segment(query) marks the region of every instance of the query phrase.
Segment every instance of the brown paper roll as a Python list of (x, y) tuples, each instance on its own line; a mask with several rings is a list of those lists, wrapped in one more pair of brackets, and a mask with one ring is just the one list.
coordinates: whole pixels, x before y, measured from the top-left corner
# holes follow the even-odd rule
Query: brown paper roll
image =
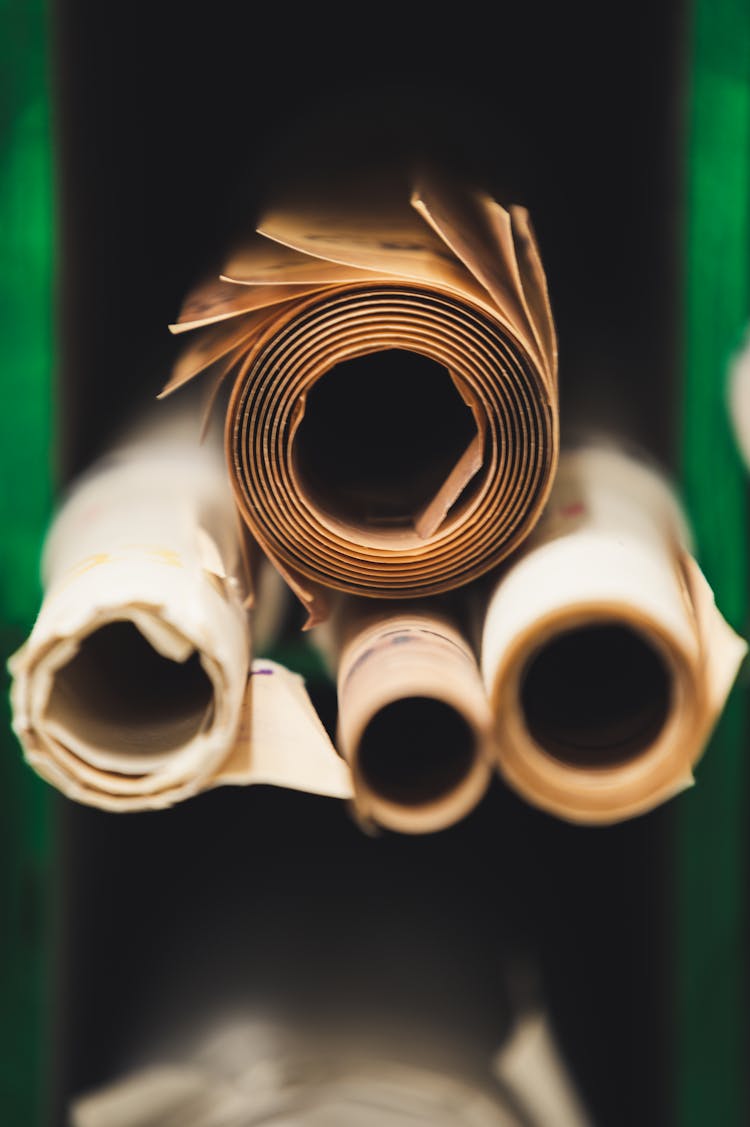
[(203, 327), (205, 331), (180, 359), (165, 394), (212, 365), (218, 381), (236, 372), (226, 428), (227, 457), (238, 506), (251, 531), (307, 605), (312, 622), (326, 617), (325, 587), (366, 596), (402, 598), (445, 591), (466, 583), (495, 565), (522, 541), (538, 518), (553, 477), (558, 449), (556, 342), (540, 258), (526, 211), (515, 206), (506, 211), (485, 195), (423, 181), (412, 196), (411, 207), (379, 197), (374, 207), (278, 211), (266, 217), (254, 241), (231, 258), (220, 281), (201, 286), (187, 301), (175, 331)]
[(493, 770), (490, 709), (474, 652), (455, 622), (440, 608), (431, 605), (374, 607), (362, 600), (343, 600), (326, 626), (321, 648), (337, 673), (339, 714), (337, 744), (351, 769), (355, 808), (361, 821), (406, 833), (425, 833), (444, 829), (467, 815), (485, 794)]

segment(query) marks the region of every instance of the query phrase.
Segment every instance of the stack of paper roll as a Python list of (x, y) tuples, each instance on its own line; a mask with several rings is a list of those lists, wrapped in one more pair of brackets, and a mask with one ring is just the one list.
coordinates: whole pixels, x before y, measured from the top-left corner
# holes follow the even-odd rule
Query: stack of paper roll
[[(214, 433), (199, 447), (193, 408), (171, 423), (167, 404), (77, 486), (52, 527), (44, 558), (45, 601), (28, 643), (12, 661), (14, 725), (33, 767), (73, 798), (118, 810), (168, 805), (218, 783), (270, 782), (352, 799), (360, 824), (419, 834), (445, 828), (470, 812), (497, 771), (533, 804), (568, 820), (603, 824), (644, 812), (686, 787), (746, 649), (720, 616), (691, 552), (686, 524), (670, 486), (641, 457), (598, 443), (559, 455), (556, 339), (540, 255), (526, 210), (423, 174), (407, 193), (382, 189), (342, 200), (281, 200), (213, 278), (190, 294), (172, 331), (191, 333), (163, 395), (207, 372), (217, 390), (230, 377), (223, 459)], [(252, 601), (257, 633), (273, 633), (273, 576), (297, 594), (339, 689), (338, 756), (297, 678), (279, 666), (253, 660), (246, 606)], [(253, 585), (243, 560), (254, 557)]]

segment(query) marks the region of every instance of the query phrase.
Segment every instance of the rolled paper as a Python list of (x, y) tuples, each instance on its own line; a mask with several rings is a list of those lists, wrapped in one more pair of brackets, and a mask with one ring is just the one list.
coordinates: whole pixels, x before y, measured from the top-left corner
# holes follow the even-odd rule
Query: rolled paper
[(44, 601), (28, 641), (11, 660), (13, 724), (30, 766), (69, 797), (107, 810), (130, 811), (168, 806), (219, 782), (270, 782), (344, 796), (350, 792), (349, 780), (308, 699), (301, 679), (269, 662), (255, 662), (249, 682), (250, 640), (239, 530), (219, 439), (199, 446), (196, 418), (185, 412), (150, 419), (77, 483), (50, 529), (43, 556)]
[(471, 811), (487, 790), (493, 769), (490, 710), (474, 652), (454, 621), (439, 608), (389, 607), (374, 609), (369, 602), (345, 600), (324, 629), (337, 640), (327, 651), (336, 654), (339, 711), (337, 744), (351, 769), (355, 809), (361, 822), (411, 834), (439, 831), (455, 823)]
[(538, 519), (553, 478), (558, 450), (557, 351), (543, 268), (527, 212), (521, 207), (502, 208), (487, 195), (422, 178), (408, 201), (378, 193), (375, 204), (281, 207), (264, 218), (254, 239), (231, 256), (219, 281), (210, 280), (189, 296), (173, 331), (204, 330), (179, 358), (165, 395), (210, 366), (218, 383), (232, 373), (235, 379), (226, 421), (226, 452), (238, 508), (253, 535), (306, 604), (312, 625), (327, 615), (326, 588), (367, 596), (406, 598), (450, 590), (488, 571), (520, 544)]
[(493, 712), (500, 769), (506, 780), (534, 805), (575, 823), (612, 823), (647, 811), (692, 785), (694, 767), (723, 706), (747, 647), (720, 615), (707, 582), (690, 553), (688, 528), (670, 487), (653, 467), (613, 447), (594, 444), (564, 454), (546, 513), (520, 557), (508, 566), (489, 597), (483, 631), (481, 665)]

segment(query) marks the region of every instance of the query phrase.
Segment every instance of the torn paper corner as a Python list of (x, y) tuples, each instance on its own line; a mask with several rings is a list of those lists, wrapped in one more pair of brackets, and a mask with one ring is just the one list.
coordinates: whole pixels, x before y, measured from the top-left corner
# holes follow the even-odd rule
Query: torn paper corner
[(349, 769), (337, 753), (311, 702), (302, 677), (267, 659), (253, 661), (237, 739), (229, 757), (215, 778), (214, 784), (268, 784), (330, 797), (350, 798), (353, 794)]

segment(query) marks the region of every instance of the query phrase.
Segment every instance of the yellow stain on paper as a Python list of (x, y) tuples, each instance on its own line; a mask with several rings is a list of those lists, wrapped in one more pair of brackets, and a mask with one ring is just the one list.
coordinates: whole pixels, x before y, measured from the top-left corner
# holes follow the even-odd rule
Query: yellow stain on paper
[(157, 559), (169, 566), (178, 567), (184, 567), (183, 562), (179, 554), (174, 550), (146, 544), (133, 544), (124, 547), (123, 551), (138, 551)]
[(168, 566), (179, 568), (183, 568), (184, 564), (178, 552), (169, 549), (147, 544), (132, 544), (124, 546), (114, 553), (107, 552), (97, 553), (85, 558), (71, 569), (60, 584), (59, 590), (65, 589), (68, 585), (87, 572), (99, 566), (113, 563), (130, 553), (134, 552), (151, 557)]

